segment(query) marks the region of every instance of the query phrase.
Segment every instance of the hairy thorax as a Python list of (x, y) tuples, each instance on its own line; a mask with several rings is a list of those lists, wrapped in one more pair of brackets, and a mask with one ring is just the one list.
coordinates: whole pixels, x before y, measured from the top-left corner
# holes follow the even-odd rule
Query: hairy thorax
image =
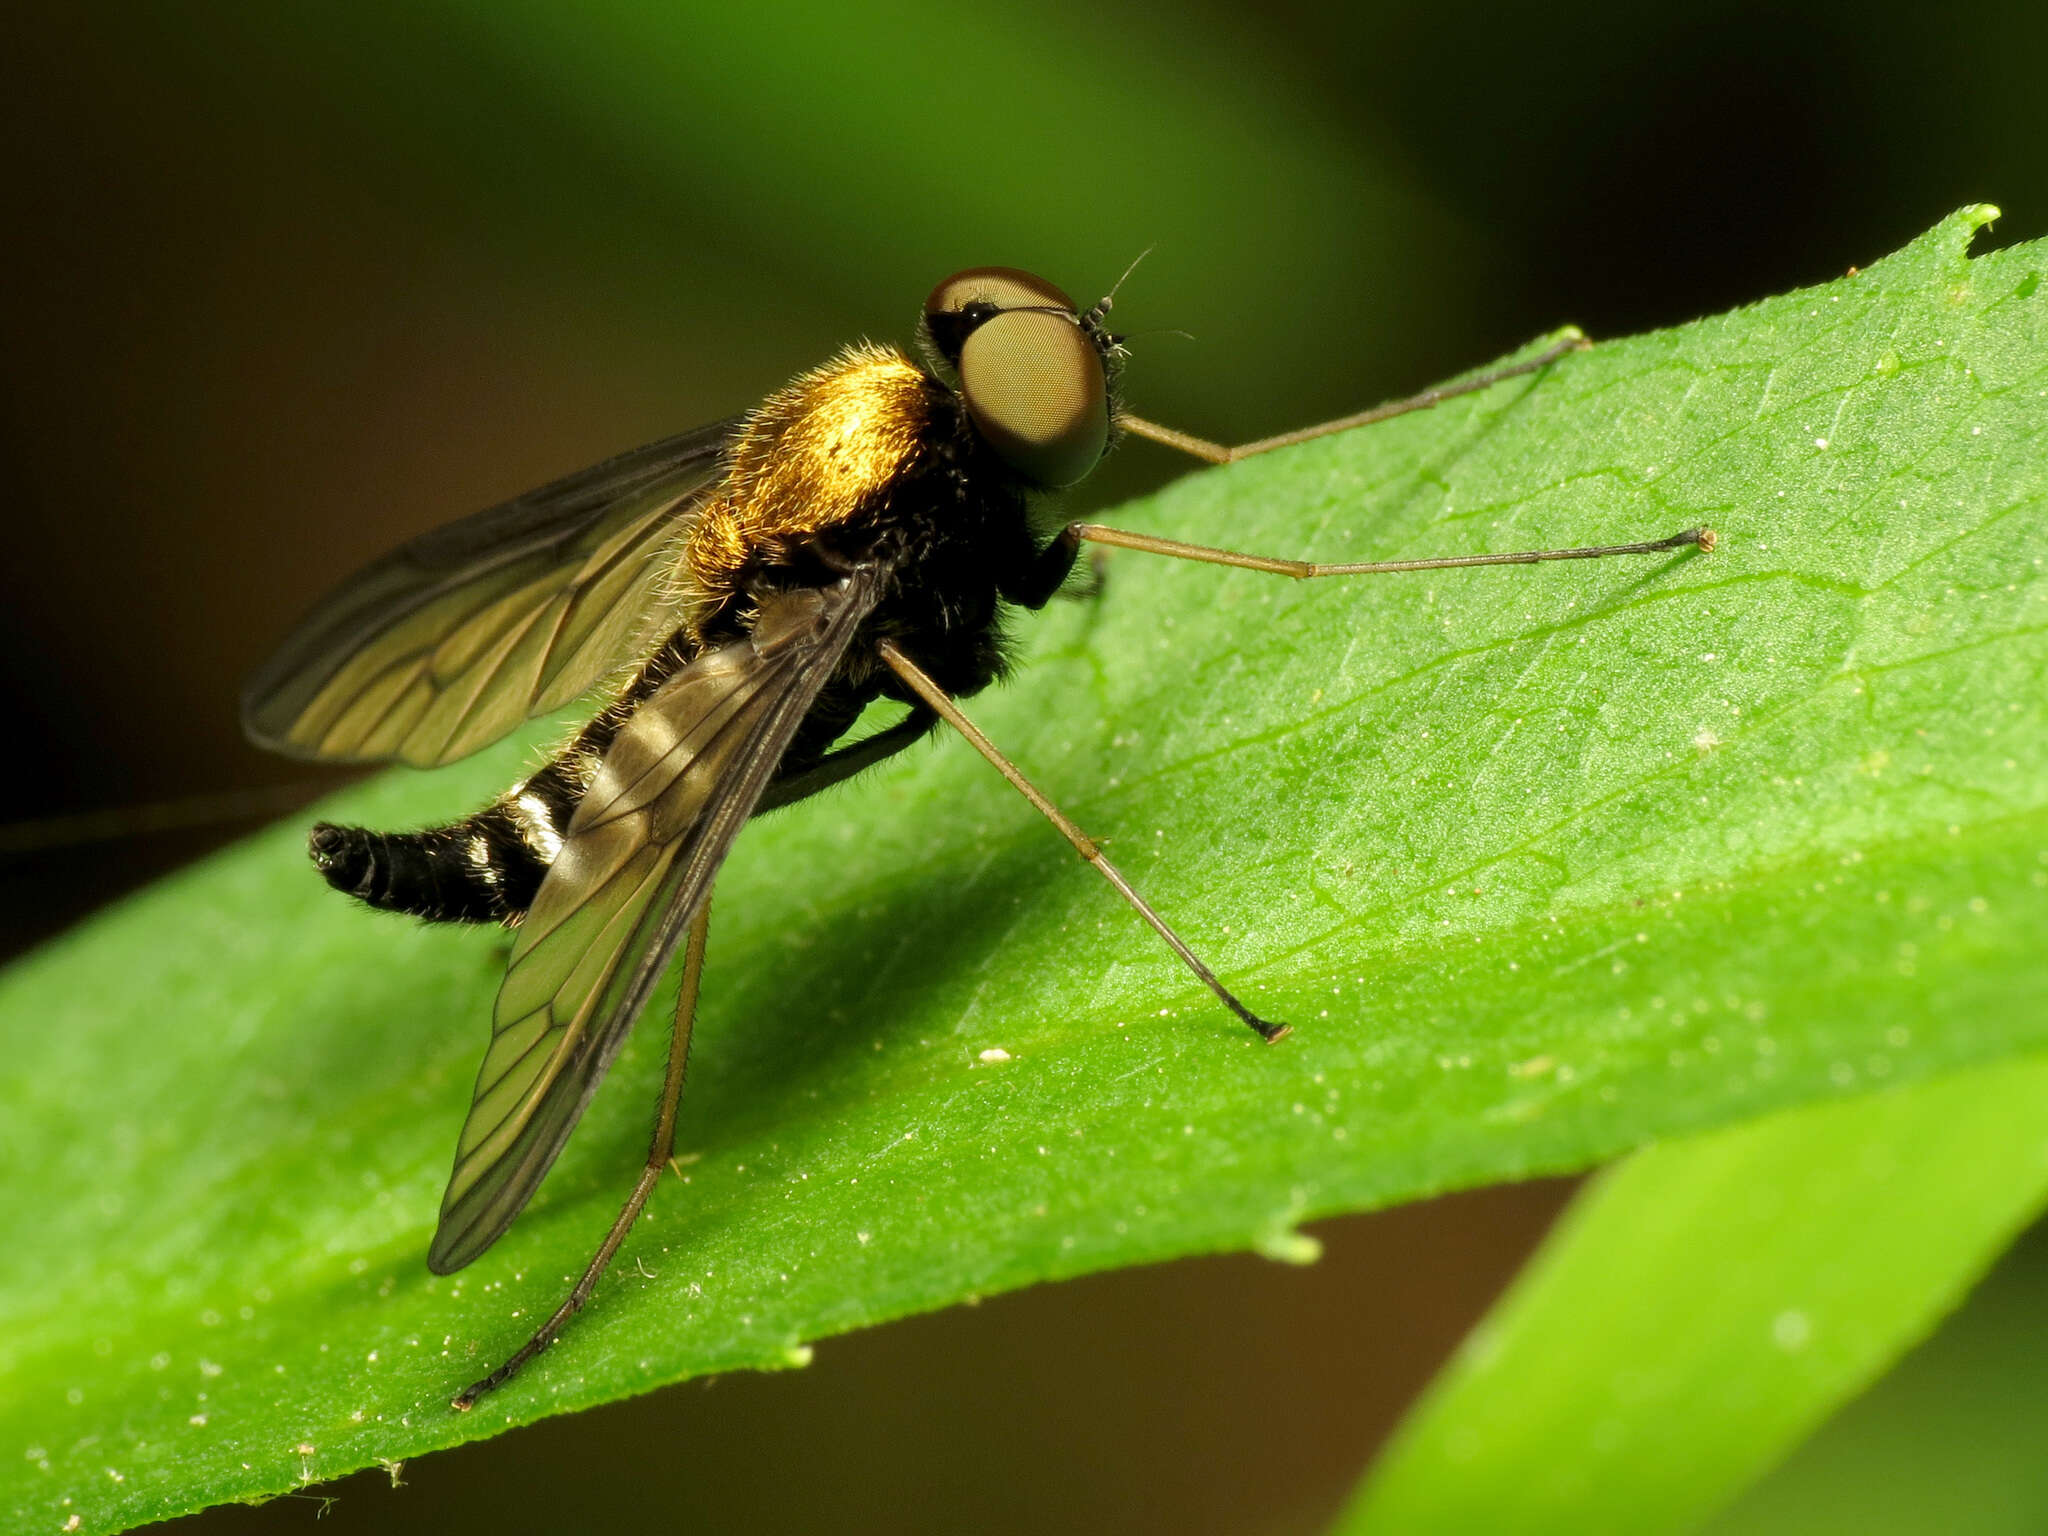
[(746, 418), (728, 450), (725, 480), (696, 519), (683, 551), (684, 576), (703, 613), (721, 608), (740, 586), (745, 572), (765, 547), (797, 540), (852, 522), (875, 510), (916, 466), (934, 410), (929, 379), (908, 357), (896, 350), (861, 343), (770, 396)]

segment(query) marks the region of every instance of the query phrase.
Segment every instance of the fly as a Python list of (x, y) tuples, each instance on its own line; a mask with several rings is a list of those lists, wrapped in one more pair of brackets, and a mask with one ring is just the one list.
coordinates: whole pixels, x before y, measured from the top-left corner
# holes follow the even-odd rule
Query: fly
[[(1110, 298), (1084, 310), (1040, 277), (994, 266), (955, 273), (925, 301), (918, 357), (892, 347), (853, 345), (741, 416), (652, 444), (415, 539), (361, 571), (318, 605), (244, 691), (243, 724), (254, 741), (290, 755), (333, 762), (450, 763), (619, 677), (590, 722), (536, 771), (473, 815), (446, 826), (393, 834), (321, 823), (308, 836), (312, 860), (331, 885), (373, 906), (436, 921), (503, 923), (516, 935), (427, 1263), (436, 1274), (463, 1269), (500, 1238), (538, 1188), (678, 947), (685, 966), (652, 1146), (632, 1193), (572, 1291), (521, 1348), (453, 1400), (465, 1409), (544, 1349), (588, 1299), (669, 1161), (704, 959), (712, 885), (736, 835), (750, 817), (848, 779), (946, 725), (956, 730), (1042, 813), (1231, 1013), (1269, 1042), (1288, 1032), (1235, 997), (1091, 840), (1007, 759), (958, 706), (1002, 676), (1005, 609), (1039, 609), (1063, 587), (1085, 542), (1302, 579), (1713, 548), (1705, 527), (1633, 544), (1336, 565), (1225, 550), (1076, 521), (1046, 540), (1031, 515), (1041, 496), (1077, 483), (1127, 434), (1220, 464), (1394, 416), (1543, 369), (1584, 342), (1576, 335), (1525, 361), (1347, 418), (1231, 448), (1142, 420), (1120, 405), (1121, 344), (1104, 329)], [(878, 698), (907, 706), (899, 722), (850, 744), (841, 739)]]

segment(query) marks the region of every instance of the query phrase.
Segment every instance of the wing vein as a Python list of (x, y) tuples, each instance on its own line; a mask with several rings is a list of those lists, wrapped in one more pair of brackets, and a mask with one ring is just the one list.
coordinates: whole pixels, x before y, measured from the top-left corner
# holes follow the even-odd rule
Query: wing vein
[(428, 1262), (439, 1273), (461, 1268), (490, 1246), (525, 1206), (561, 1149), (709, 891), (739, 829), (754, 811), (804, 718), (876, 601), (887, 570), (868, 565), (829, 586), (763, 596), (752, 635), (699, 656), (636, 708), (614, 741), (522, 926), (495, 1013), (504, 1030), (523, 1028), (539, 1009), (551, 1024), (509, 1064), (483, 1063)]

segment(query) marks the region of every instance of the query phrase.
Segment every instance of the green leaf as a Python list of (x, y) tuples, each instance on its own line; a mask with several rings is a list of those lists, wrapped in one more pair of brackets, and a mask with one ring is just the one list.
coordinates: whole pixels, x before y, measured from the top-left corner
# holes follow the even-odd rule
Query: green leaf
[(1702, 1529), (1710, 1536), (1921, 1536), (1957, 1529), (1964, 1511), (1971, 1536), (2030, 1536), (2048, 1526), (2048, 1468), (2040, 1453), (2048, 1438), (2048, 1399), (2040, 1388), (2048, 1373), (2048, 1227), (2034, 1226), (1932, 1339), (1831, 1420), (1784, 1464), (1745, 1492)]
[(1933, 1327), (2048, 1197), (2048, 1057), (1993, 1064), (1900, 1091), (1798, 1109), (1638, 1153), (1582, 1194), (1539, 1254), (1403, 1426), (1341, 1529), (1348, 1536), (1380, 1532), (1690, 1531)]
[[(592, 1309), (548, 1357), (466, 1417), (446, 1410), (449, 1393), (516, 1344), (608, 1223), (642, 1154), (664, 1031), (643, 1030), (528, 1215), (470, 1272), (438, 1280), (421, 1263), (505, 942), (368, 914), (320, 886), (287, 825), (110, 912), (0, 978), (9, 1077), (0, 1086), (0, 1445), (0, 1509), (95, 1530), (289, 1487), (708, 1371), (800, 1362), (809, 1340), (1006, 1287), (1197, 1251), (1250, 1247), (1300, 1257), (1297, 1222), (1476, 1183), (1589, 1166), (1649, 1140), (2048, 1046), (2037, 948), (2048, 914), (2048, 624), (2038, 561), (2048, 496), (2048, 314), (2039, 244), (1965, 259), (1978, 208), (1853, 278), (1674, 331), (1613, 343), (1475, 399), (1184, 480), (1119, 519), (1189, 539), (1351, 560), (1659, 535), (1705, 517), (1724, 534), (1715, 555), (1299, 584), (1128, 555), (1114, 560), (1105, 597), (1025, 623), (1033, 663), (974, 711), (1227, 978), (1297, 1031), (1267, 1048), (1220, 1012), (1108, 891), (962, 743), (948, 740), (747, 832), (721, 885), (682, 1143), (686, 1184), (666, 1179)], [(517, 744), (436, 775), (387, 775), (327, 811), (385, 826), (457, 814), (517, 772)]]

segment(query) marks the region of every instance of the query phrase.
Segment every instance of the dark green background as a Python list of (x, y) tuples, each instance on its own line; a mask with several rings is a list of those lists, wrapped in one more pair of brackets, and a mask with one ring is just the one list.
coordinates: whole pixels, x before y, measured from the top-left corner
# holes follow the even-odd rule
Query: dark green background
[[(405, 535), (617, 449), (736, 409), (854, 335), (906, 338), (924, 290), (959, 265), (1028, 265), (1088, 298), (1154, 245), (1120, 300), (1136, 409), (1214, 437), (1252, 437), (1414, 389), (1571, 319), (1602, 336), (1677, 322), (1868, 262), (1969, 201), (2001, 203), (2000, 241), (2048, 231), (2037, 78), (2048, 22), (2039, 4), (1190, 6), (581, 7), (430, 5), (128, 6), (15, 14), (4, 38), (11, 236), (2, 253), (7, 557), (0, 561), (0, 705), (15, 734), (1, 771), (9, 822), (170, 801), (159, 819), (202, 818), (242, 790), (279, 809), (328, 785), (239, 744), (231, 710), (237, 681), (328, 581)], [(1546, 1185), (1332, 1224), (1322, 1266), (1295, 1272), (1241, 1257), (1098, 1278), (825, 1344), (808, 1372), (683, 1388), (420, 1463), (395, 1499), (377, 1475), (349, 1481), (323, 1528), (544, 1529), (596, 1524), (781, 1530), (1312, 1530), (1562, 1198)], [(16, 949), (234, 831), (213, 821), (186, 831), (0, 856), (0, 946)], [(1103, 506), (1180, 468), (1140, 445), (1081, 491), (1076, 507)], [(303, 1525), (319, 1506), (293, 1500), (194, 1522), (214, 1531)]]

